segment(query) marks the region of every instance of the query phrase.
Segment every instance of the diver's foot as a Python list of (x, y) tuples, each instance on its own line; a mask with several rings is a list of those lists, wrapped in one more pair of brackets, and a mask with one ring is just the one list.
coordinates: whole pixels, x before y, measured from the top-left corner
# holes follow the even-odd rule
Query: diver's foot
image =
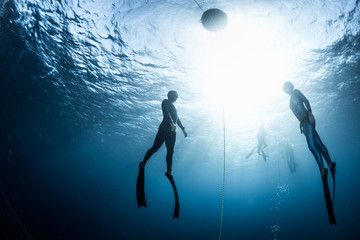
[(165, 174), (168, 178), (173, 177), (171, 171), (167, 171)]
[(140, 162), (139, 165), (139, 167), (144, 168), (145, 168), (145, 163), (144, 162)]

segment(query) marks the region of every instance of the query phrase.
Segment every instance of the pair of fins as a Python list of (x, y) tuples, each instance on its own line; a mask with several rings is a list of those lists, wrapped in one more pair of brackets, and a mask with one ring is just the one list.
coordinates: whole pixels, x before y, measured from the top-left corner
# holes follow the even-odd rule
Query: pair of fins
[[(144, 186), (145, 176), (144, 172), (145, 168), (143, 167), (141, 163), (139, 165), (139, 169), (137, 181), (136, 186), (136, 193), (138, 206), (139, 208), (143, 206), (147, 207), (146, 201), (145, 198)], [(173, 215), (173, 219), (178, 218), (179, 218), (179, 211), (180, 207), (178, 194), (176, 186), (172, 175), (165, 173), (165, 175), (169, 180), (172, 186), (174, 192), (175, 200), (175, 206)]]
[(335, 170), (336, 164), (334, 161), (330, 170), (332, 176), (333, 182), (333, 196), (331, 197), (330, 193), (327, 178), (328, 180), (328, 169), (324, 169), (324, 172), (321, 177), (322, 177), (322, 180), (326, 205), (329, 217), (330, 224), (336, 226), (336, 222), (333, 208), (335, 191)]

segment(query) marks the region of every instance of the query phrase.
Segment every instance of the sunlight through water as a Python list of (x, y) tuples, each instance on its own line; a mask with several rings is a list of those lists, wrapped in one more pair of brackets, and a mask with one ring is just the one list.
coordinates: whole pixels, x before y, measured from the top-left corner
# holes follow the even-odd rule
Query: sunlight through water
[[(225, 30), (215, 34), (205, 31), (200, 33), (203, 44), (196, 54), (195, 58), (196, 66), (199, 75), (198, 79), (201, 83), (203, 93), (209, 105), (213, 106), (215, 114), (219, 114), (219, 108), (224, 107), (228, 121), (234, 121), (234, 124), (241, 122), (241, 127), (243, 130), (253, 126), (256, 121), (256, 128), (260, 122), (266, 121), (268, 112), (278, 105), (279, 98), (283, 99), (285, 96), (281, 89), (282, 83), (290, 77), (289, 69), (293, 69), (290, 65), (294, 61), (287, 53), (286, 48), (281, 48), (274, 30), (270, 25), (255, 19), (247, 18), (237, 15), (229, 15), (229, 25)], [(239, 124), (237, 124), (237, 132), (239, 129)]]
[(203, 32), (204, 44), (202, 58), (199, 62), (199, 69), (203, 75), (204, 86), (210, 102), (217, 103), (224, 103), (226, 107), (230, 108), (243, 114), (256, 111), (265, 106), (271, 104), (269, 100), (278, 94), (284, 94), (280, 91), (282, 83), (287, 79), (288, 63), (284, 51), (275, 47), (276, 39), (270, 29), (251, 19), (232, 18), (227, 29), (217, 34)]

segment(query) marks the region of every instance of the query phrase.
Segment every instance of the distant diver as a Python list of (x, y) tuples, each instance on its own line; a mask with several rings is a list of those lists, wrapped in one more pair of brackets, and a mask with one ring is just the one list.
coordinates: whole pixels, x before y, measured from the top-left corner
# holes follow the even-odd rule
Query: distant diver
[(262, 156), (265, 162), (266, 160), (267, 162), (267, 157), (264, 151), (264, 150), (267, 146), (265, 139), (265, 138), (267, 134), (263, 126), (261, 126), (258, 131), (257, 136), (258, 143), (256, 147), (254, 147), (252, 151), (246, 156), (246, 160), (247, 159), (252, 156), (256, 149), (258, 154), (259, 157)]
[(296, 168), (298, 164), (295, 161), (294, 152), (293, 148), (290, 144), (286, 143), (284, 149), (284, 156), (286, 160), (291, 174), (295, 173), (296, 172)]
[[(330, 223), (336, 226), (336, 222), (333, 209), (333, 205), (335, 192), (335, 169), (336, 163), (331, 161), (331, 159), (327, 149), (321, 140), (315, 128), (315, 119), (312, 113), (311, 107), (309, 102), (307, 98), (298, 90), (294, 89), (294, 85), (288, 81), (283, 84), (283, 91), (290, 95), (290, 108), (296, 117), (300, 122), (300, 132), (306, 136), (307, 143), (310, 150), (314, 156), (319, 167), (323, 184), (324, 192), (326, 203), (327, 209), (329, 216)], [(328, 170), (324, 166), (322, 156), (325, 159), (329, 167), (333, 180), (333, 198), (331, 199), (330, 193), (327, 180)]]
[(147, 162), (154, 153), (157, 152), (164, 142), (166, 146), (167, 152), (166, 159), (167, 167), (167, 171), (165, 175), (169, 180), (173, 188), (175, 199), (175, 208), (173, 218), (179, 218), (179, 201), (178, 194), (174, 180), (172, 174), (172, 160), (176, 138), (176, 124), (180, 127), (185, 137), (187, 137), (187, 133), (178, 116), (176, 108), (173, 103), (177, 100), (178, 96), (177, 92), (173, 90), (170, 90), (167, 95), (168, 99), (164, 99), (162, 102), (163, 119), (160, 125), (152, 147), (148, 150), (143, 160), (139, 165), (139, 170), (137, 182), (137, 200), (139, 209), (142, 206), (147, 207), (146, 203), (144, 189), (144, 172), (145, 166)]

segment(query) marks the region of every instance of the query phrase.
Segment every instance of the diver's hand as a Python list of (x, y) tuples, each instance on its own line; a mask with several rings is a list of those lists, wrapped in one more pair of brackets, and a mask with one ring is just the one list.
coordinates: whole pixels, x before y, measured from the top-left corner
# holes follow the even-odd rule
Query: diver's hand
[(315, 123), (315, 119), (313, 114), (311, 114), (313, 113), (309, 111), (308, 114), (308, 119), (310, 123), (310, 124), (314, 124)]
[(175, 132), (176, 131), (176, 127), (175, 124), (171, 122), (171, 132)]
[(185, 130), (185, 129), (186, 128), (182, 129), (185, 139), (188, 135), (186, 131)]

